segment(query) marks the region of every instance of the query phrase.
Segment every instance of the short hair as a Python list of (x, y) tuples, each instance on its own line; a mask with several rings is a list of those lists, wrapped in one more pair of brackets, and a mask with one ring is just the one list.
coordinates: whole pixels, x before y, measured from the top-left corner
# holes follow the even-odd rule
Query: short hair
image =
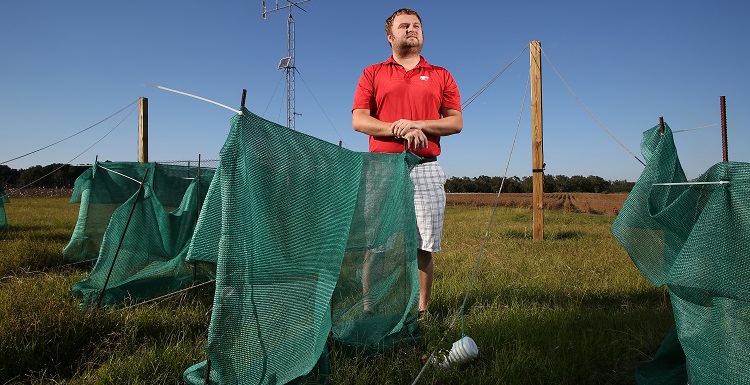
[(411, 15), (415, 15), (419, 19), (420, 23), (422, 22), (420, 17), (418, 13), (411, 9), (407, 8), (403, 8), (394, 12), (385, 22), (385, 26), (386, 34), (390, 36), (393, 23), (396, 16), (403, 14)]

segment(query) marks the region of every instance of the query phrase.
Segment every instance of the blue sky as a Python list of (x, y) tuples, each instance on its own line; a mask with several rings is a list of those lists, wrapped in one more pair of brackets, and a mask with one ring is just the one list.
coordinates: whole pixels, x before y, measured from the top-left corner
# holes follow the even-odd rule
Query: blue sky
[[(746, 74), (750, 45), (749, 3), (742, 1), (562, 1), (510, 2), (482, 1), (337, 1), (311, 0), (293, 11), (296, 29), (296, 126), (299, 131), (356, 151), (367, 151), (367, 137), (352, 130), (350, 110), (354, 88), (364, 66), (385, 60), (390, 53), (383, 28), (384, 21), (396, 8), (411, 7), (422, 15), (425, 35), (423, 54), (429, 62), (451, 70), (466, 101), (521, 54), (515, 62), (464, 111), (464, 132), (443, 139), (441, 163), (449, 176), (502, 175), (510, 157), (509, 175), (531, 175), (531, 121), (529, 97), (524, 98), (529, 69), (529, 41), (540, 40), (543, 52), (544, 155), (548, 174), (596, 176), (636, 181), (643, 166), (605, 132), (569, 91), (552, 66), (584, 105), (617, 139), (640, 158), (641, 132), (657, 124), (661, 115), (674, 131), (714, 126), (675, 134), (679, 156), (690, 179), (722, 160), (719, 97), (726, 96), (730, 160), (747, 162), (750, 155), (750, 77)], [(216, 159), (227, 135), (232, 112), (205, 102), (148, 86), (159, 85), (193, 94), (238, 108), (243, 88), (248, 90), (246, 107), (263, 117), (283, 124), (286, 118), (284, 72), (276, 67), (286, 52), (288, 10), (270, 13), (264, 21), (260, 1), (146, 1), (110, 2), (85, 0), (77, 1), (5, 1), (0, 10), (0, 162), (34, 151), (93, 125), (143, 96), (149, 98), (149, 160)], [(18, 169), (53, 163), (91, 163), (95, 160), (137, 161), (137, 112), (131, 108), (71, 139), (5, 165)], [(81, 156), (83, 151), (112, 129), (112, 133)], [(516, 127), (520, 126), (514, 151), (509, 156)], [(269, 11), (276, 6), (275, 0), (266, 0)]]

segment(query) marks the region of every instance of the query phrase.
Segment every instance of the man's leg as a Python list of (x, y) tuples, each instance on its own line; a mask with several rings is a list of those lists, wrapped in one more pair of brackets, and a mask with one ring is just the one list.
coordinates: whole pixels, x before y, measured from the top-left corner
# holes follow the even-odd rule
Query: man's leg
[(418, 248), (417, 258), (418, 256), (418, 263), (420, 286), (420, 293), (419, 312), (427, 311), (431, 295), (433, 276), (433, 268), (432, 253)]
[(364, 311), (366, 314), (372, 312), (372, 301), (369, 295), (370, 287), (372, 264), (372, 250), (366, 251), (363, 263), (362, 281), (363, 299)]
[(441, 247), (443, 220), (446, 201), (444, 185), (446, 180), (446, 176), (439, 164), (435, 162), (429, 162), (415, 166), (409, 174), (414, 185), (414, 202), (418, 233), (418, 248), (417, 252), (420, 286), (420, 294), (419, 311), (422, 312), (428, 309), (431, 296), (433, 277), (433, 268), (432, 253), (440, 251)]
[(376, 293), (370, 293), (370, 289), (383, 279), (382, 278), (384, 267), (384, 261), (382, 253), (372, 250), (367, 250), (363, 261), (362, 282), (363, 298), (364, 312), (367, 314), (375, 311), (375, 302), (374, 297), (376, 297)]

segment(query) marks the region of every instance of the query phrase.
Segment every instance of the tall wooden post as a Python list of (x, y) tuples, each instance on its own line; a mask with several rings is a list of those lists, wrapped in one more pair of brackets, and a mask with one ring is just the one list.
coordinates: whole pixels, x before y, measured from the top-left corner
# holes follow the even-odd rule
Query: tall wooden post
[(542, 78), (541, 65), (541, 43), (533, 40), (530, 44), (530, 71), (531, 93), (532, 138), (532, 179), (533, 193), (532, 197), (533, 219), (533, 240), (544, 240), (544, 223), (543, 190), (544, 175), (543, 140)]
[(139, 105), (140, 109), (139, 110), (139, 157), (138, 161), (144, 163), (148, 162), (148, 99), (141, 96)]

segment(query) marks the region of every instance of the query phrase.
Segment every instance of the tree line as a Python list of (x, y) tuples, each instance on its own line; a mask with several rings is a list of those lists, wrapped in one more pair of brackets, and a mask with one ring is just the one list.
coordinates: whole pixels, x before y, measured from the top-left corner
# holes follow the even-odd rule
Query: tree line
[(67, 188), (73, 188), (75, 180), (86, 170), (91, 167), (83, 165), (74, 165), (54, 163), (46, 166), (37, 165), (26, 169), (14, 169), (4, 165), (0, 165), (0, 185), (5, 188), (19, 188), (27, 186), (30, 188), (54, 188), (58, 189)]
[[(16, 170), (4, 165), (0, 165), (0, 184), (4, 187), (19, 188), (24, 186), (50, 188), (72, 188), (77, 177), (90, 167), (56, 163), (45, 166), (35, 166), (25, 169)], [(583, 176), (577, 175), (570, 177), (562, 175), (544, 175), (544, 192), (579, 192), (602, 193), (616, 193), (629, 192), (635, 184), (624, 180), (609, 181), (597, 176)], [(497, 176), (493, 177), (483, 175), (476, 177), (452, 177), (448, 179), (445, 186), (446, 192), (453, 193), (496, 193), (500, 189), (502, 178)], [(503, 191), (510, 193), (532, 193), (532, 177), (528, 176), (520, 177), (513, 176), (507, 178), (503, 185)]]
[[(447, 193), (497, 193), (502, 185), (503, 192), (514, 193), (531, 193), (533, 189), (531, 176), (518, 177), (514, 176), (506, 178), (503, 184), (502, 177), (497, 176), (491, 177), (482, 175), (477, 177), (451, 177), (446, 182), (445, 188)], [(548, 193), (559, 192), (617, 193), (630, 192), (635, 183), (622, 180), (609, 181), (597, 176), (583, 176), (577, 175), (570, 177), (563, 175), (545, 175), (543, 181), (543, 190)]]

